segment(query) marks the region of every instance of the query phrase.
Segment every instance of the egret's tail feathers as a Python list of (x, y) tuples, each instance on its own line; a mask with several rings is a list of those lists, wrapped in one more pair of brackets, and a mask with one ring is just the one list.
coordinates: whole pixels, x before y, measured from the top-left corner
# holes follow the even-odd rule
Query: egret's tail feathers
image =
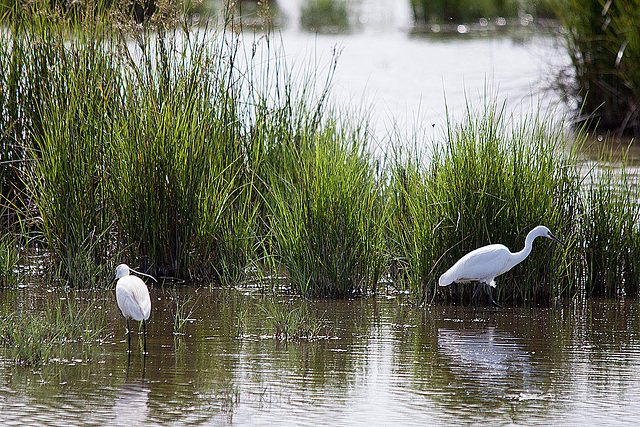
[(444, 274), (440, 276), (439, 281), (439, 286), (443, 287), (448, 286), (452, 283), (454, 282), (447, 277), (446, 278), (446, 274)]

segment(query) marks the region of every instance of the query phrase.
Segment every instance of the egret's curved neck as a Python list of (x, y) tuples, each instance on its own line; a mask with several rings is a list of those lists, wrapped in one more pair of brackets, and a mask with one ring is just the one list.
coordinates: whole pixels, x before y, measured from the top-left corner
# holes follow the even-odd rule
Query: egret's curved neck
[(512, 253), (511, 266), (512, 267), (518, 264), (528, 257), (532, 249), (532, 246), (534, 239), (539, 236), (532, 230), (527, 235), (525, 240), (525, 244), (524, 248), (520, 251), (515, 253)]

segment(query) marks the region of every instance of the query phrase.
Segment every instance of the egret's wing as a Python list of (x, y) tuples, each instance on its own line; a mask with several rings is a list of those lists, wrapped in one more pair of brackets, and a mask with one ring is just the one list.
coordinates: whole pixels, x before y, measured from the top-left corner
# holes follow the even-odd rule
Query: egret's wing
[(444, 282), (486, 281), (487, 283), (501, 273), (508, 261), (510, 254), (509, 250), (503, 245), (496, 244), (482, 247), (475, 250), (467, 254), (461, 258), (445, 273), (442, 276)]
[(141, 279), (137, 278), (138, 280), (137, 286), (133, 290), (134, 295), (137, 302), (140, 308), (143, 320), (147, 320), (150, 316), (151, 306), (150, 295), (147, 287)]
[(126, 276), (118, 281), (116, 288), (116, 300), (124, 316), (132, 318), (139, 321), (148, 319), (150, 314), (151, 306), (150, 296), (147, 287), (141, 279), (135, 276)]

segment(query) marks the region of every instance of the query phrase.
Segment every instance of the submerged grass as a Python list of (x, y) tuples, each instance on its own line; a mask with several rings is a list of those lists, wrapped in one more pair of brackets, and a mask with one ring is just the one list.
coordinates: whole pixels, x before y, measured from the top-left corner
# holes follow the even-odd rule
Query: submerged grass
[(191, 298), (189, 298), (185, 301), (179, 301), (178, 296), (174, 294), (175, 309), (172, 313), (174, 324), (173, 330), (174, 334), (184, 334), (184, 329), (186, 325), (190, 320), (190, 316), (196, 308), (198, 301), (191, 303)]
[(265, 316), (265, 320), (269, 328), (273, 333), (276, 339), (287, 341), (303, 338), (308, 339), (313, 339), (319, 337), (324, 327), (324, 322), (311, 313), (304, 302), (294, 303), (290, 301), (277, 301), (272, 297), (265, 297), (259, 304), (259, 308)]
[[(91, 358), (90, 344), (98, 339), (103, 328), (102, 319), (95, 315), (95, 308), (92, 304), (82, 308), (71, 295), (71, 298), (59, 299), (55, 302), (47, 301), (42, 310), (36, 313), (29, 311), (7, 311), (7, 305), (0, 321), (0, 344), (5, 348), (5, 357), (18, 364), (35, 367), (39, 367), (48, 363), (54, 359), (61, 360), (73, 358)], [(80, 347), (73, 347), (76, 343)]]

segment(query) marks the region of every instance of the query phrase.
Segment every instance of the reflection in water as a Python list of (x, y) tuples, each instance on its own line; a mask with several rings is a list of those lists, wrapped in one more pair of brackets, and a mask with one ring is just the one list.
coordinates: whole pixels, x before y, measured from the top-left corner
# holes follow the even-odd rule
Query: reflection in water
[(113, 425), (122, 426), (136, 426), (143, 425), (147, 419), (149, 411), (148, 406), (149, 393), (150, 391), (144, 379), (128, 380), (118, 392), (115, 398), (115, 403), (113, 407), (113, 414), (114, 416)]
[(505, 332), (498, 332), (495, 327), (489, 327), (483, 330), (467, 330), (459, 331), (443, 329), (438, 330), (438, 348), (441, 355), (449, 366), (454, 374), (478, 382), (480, 386), (487, 385), (495, 392), (495, 384), (505, 384), (508, 380), (516, 379), (524, 385), (530, 382), (532, 368), (530, 354), (525, 351), (513, 336)]
[(131, 352), (128, 351), (125, 383), (117, 392), (113, 409), (114, 420), (112, 425), (121, 426), (134, 426), (143, 425), (147, 419), (149, 411), (148, 406), (148, 402), (150, 389), (148, 387), (145, 380), (146, 360), (146, 354), (142, 355), (141, 372), (140, 378), (132, 378), (134, 375), (131, 370)]
[(552, 377), (549, 372), (539, 372), (539, 365), (534, 359), (532, 352), (527, 351), (522, 342), (511, 333), (499, 330), (493, 326), (482, 329), (460, 330), (438, 329), (438, 357), (451, 373), (455, 379), (451, 401), (446, 404), (454, 408), (459, 406), (464, 407), (489, 408), (499, 410), (509, 403), (513, 415), (530, 411), (529, 405), (533, 404), (537, 406), (536, 410), (544, 410), (554, 397), (551, 391)]

